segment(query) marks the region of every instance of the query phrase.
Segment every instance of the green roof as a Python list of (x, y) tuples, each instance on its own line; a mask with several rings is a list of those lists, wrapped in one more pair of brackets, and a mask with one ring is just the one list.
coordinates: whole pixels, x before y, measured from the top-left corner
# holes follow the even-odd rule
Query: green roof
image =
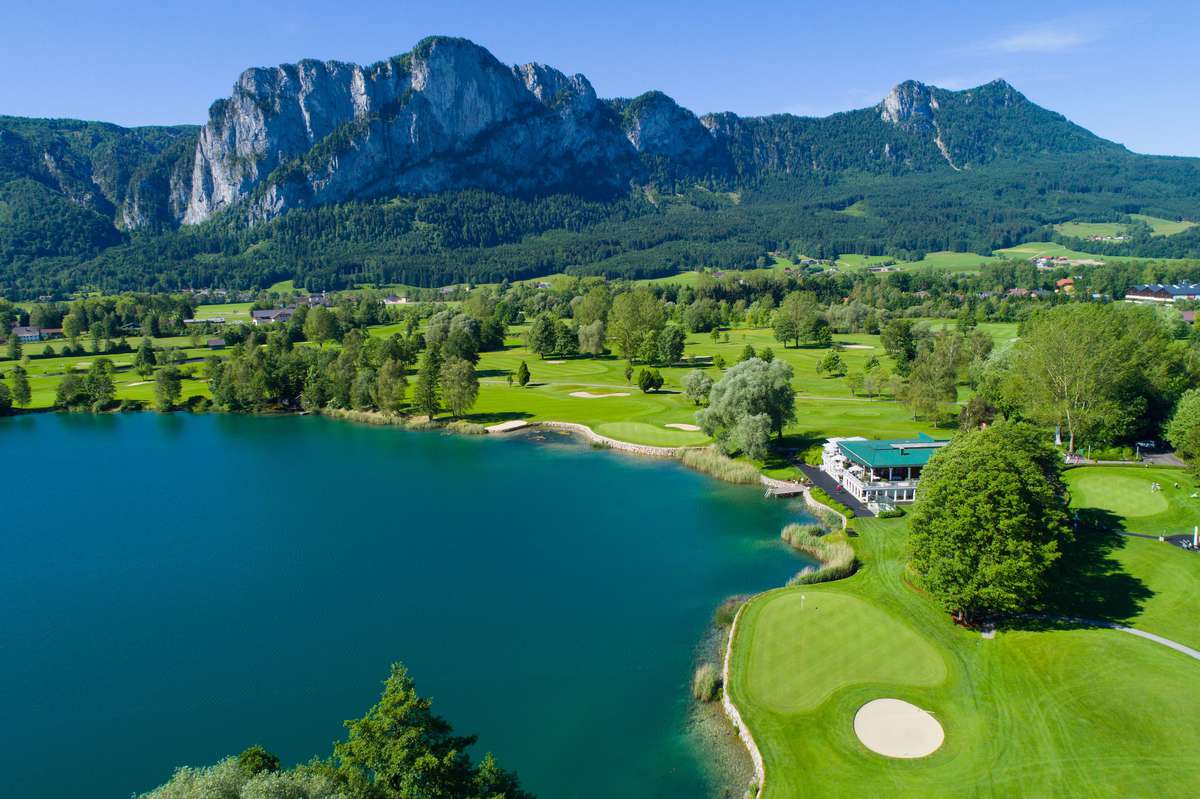
[(935, 439), (923, 433), (916, 438), (889, 440), (846, 440), (838, 442), (840, 449), (848, 458), (869, 468), (881, 468), (915, 466), (924, 466), (938, 449), (949, 442), (944, 439)]

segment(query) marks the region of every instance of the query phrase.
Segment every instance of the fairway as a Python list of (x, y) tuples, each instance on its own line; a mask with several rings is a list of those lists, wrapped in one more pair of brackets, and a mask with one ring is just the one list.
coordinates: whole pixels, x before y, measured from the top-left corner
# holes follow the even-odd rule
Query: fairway
[[(1200, 677), (1200, 663), (1160, 645), (1109, 629), (1001, 630), (992, 641), (956, 625), (927, 598), (909, 587), (904, 577), (907, 529), (904, 520), (858, 519), (855, 546), (864, 565), (853, 577), (829, 584), (782, 589), (759, 596), (742, 610), (732, 651), (730, 693), (762, 752), (766, 770), (765, 799), (804, 797), (920, 796), (924, 797), (1189, 796), (1200, 792), (1200, 758), (1195, 757), (1190, 731), (1200, 707), (1200, 693), (1191, 688)], [(945, 732), (944, 744), (925, 758), (896, 759), (871, 752), (854, 732), (854, 717), (865, 704), (881, 698), (896, 698), (929, 712)], [(1171, 609), (1186, 620), (1194, 617), (1198, 602), (1193, 594)]]

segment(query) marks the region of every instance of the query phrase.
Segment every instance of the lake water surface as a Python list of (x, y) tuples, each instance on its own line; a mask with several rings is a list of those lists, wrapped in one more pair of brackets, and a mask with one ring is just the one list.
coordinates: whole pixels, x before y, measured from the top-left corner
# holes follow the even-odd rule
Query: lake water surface
[(258, 742), (292, 763), (328, 754), (344, 719), (361, 715), (377, 698), (391, 661), (402, 661), (458, 732), (472, 733), (542, 799), (625, 797), (694, 799), (709, 791), (686, 723), (692, 655), (722, 597), (780, 585), (802, 564), (777, 542), (780, 527), (803, 515), (797, 504), (765, 501), (756, 489), (726, 486), (672, 464), (643, 461), (578, 446), (413, 433), (317, 419), (136, 415), (36, 415), (0, 420), (0, 461), (8, 468), (0, 494), (0, 769), (11, 797), (123, 799), (165, 781), (179, 765), (207, 765)]

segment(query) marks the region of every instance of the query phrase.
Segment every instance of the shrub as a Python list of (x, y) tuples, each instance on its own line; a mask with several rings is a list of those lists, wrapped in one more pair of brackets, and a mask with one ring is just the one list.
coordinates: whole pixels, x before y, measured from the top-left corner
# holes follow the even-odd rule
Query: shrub
[(803, 454), (803, 459), (805, 464), (812, 467), (820, 467), (823, 459), (823, 451), (821, 445), (814, 445), (805, 450)]
[(488, 432), (484, 426), (464, 420), (457, 420), (447, 424), (446, 429), (454, 433), (466, 435), (483, 435)]
[(826, 492), (822, 489), (818, 487), (813, 487), (810, 493), (815, 500), (825, 505), (842, 514), (848, 519), (853, 518), (855, 514), (851, 509), (834, 499)]
[(714, 613), (713, 622), (714, 626), (720, 628), (726, 628), (732, 625), (738, 611), (746, 598), (742, 596), (734, 596), (726, 599), (720, 604)]
[(717, 669), (712, 663), (704, 662), (697, 667), (693, 677), (692, 686), (693, 697), (699, 702), (711, 702), (717, 698), (721, 684), (721, 679)]
[(885, 519), (902, 517), (905, 515), (905, 511), (901, 508), (896, 508), (882, 511), (877, 514), (877, 518)]
[(713, 447), (685, 449), (681, 456), (682, 463), (687, 467), (703, 472), (726, 482), (742, 484), (755, 484), (760, 482), (760, 476), (756, 467), (746, 462), (734, 460), (726, 456)]
[(848, 576), (854, 572), (856, 565), (854, 550), (845, 538), (845, 533), (822, 535), (824, 528), (816, 524), (792, 524), (781, 530), (781, 538), (794, 548), (812, 556), (821, 564), (817, 567), (807, 567), (798, 573), (789, 581), (789, 585), (809, 584), (834, 580)]

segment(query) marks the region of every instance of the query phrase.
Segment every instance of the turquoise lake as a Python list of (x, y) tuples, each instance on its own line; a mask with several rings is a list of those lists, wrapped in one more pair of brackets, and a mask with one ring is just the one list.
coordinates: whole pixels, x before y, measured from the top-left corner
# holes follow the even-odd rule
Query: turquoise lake
[(695, 799), (711, 792), (688, 726), (688, 688), (695, 651), (723, 597), (780, 585), (804, 564), (777, 540), (781, 526), (804, 515), (797, 503), (768, 501), (754, 488), (727, 486), (673, 464), (645, 461), (571, 444), (412, 433), (313, 418), (145, 415), (32, 415), (0, 421), (0, 461), (7, 465), (0, 539), (0, 706), (4, 713), (0, 766), (13, 797), (123, 799), (167, 780), (178, 765), (206, 765), (260, 743), (290, 764), (329, 753), (345, 719), (360, 715), (375, 701), (393, 660), (406, 663), (422, 692), (461, 733), (472, 733), (542, 799), (621, 797)]

